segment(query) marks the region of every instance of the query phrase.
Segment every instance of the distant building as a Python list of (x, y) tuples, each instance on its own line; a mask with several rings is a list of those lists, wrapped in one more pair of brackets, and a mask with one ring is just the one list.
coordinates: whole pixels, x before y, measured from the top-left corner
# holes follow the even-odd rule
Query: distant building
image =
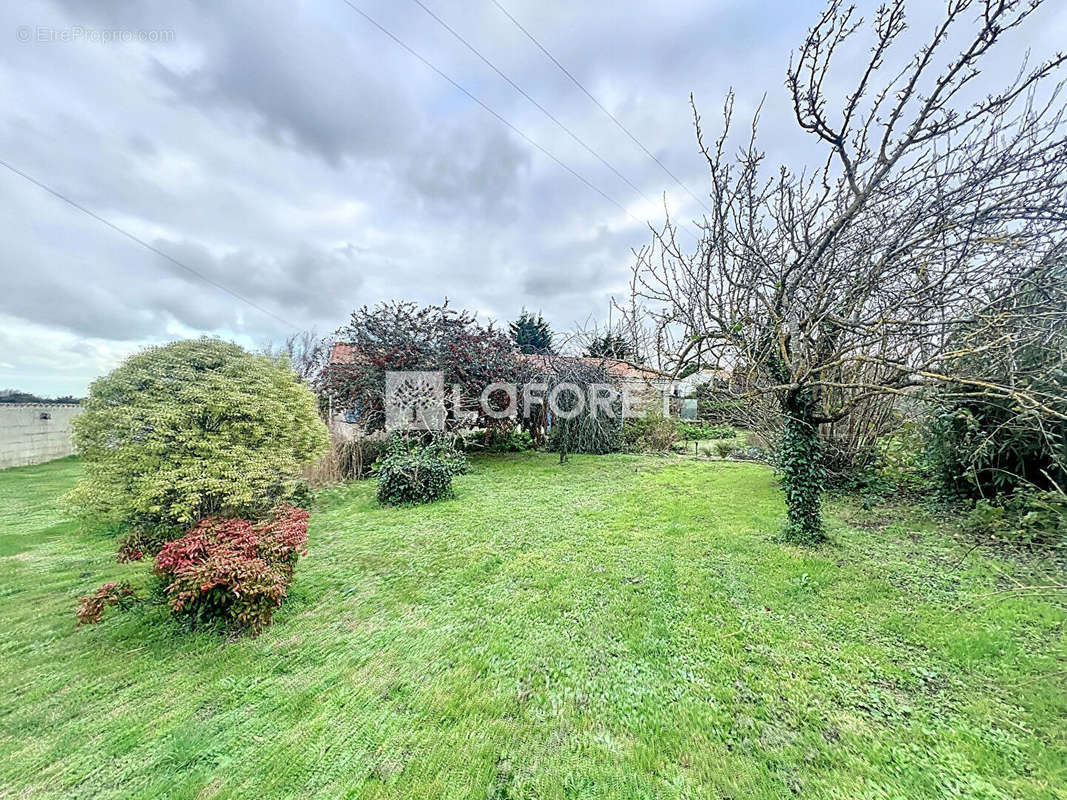
[[(671, 395), (672, 383), (668, 374), (661, 371), (624, 361), (605, 357), (575, 356), (550, 356), (554, 359), (571, 359), (602, 368), (614, 382), (619, 390), (627, 394), (631, 409), (647, 412), (658, 412), (667, 417), (671, 412)], [(518, 358), (525, 361), (547, 358), (536, 354), (518, 354)]]
[(675, 382), (673, 394), (677, 397), (686, 398), (693, 394), (700, 385), (711, 383), (724, 385), (730, 381), (730, 374), (729, 370), (711, 369), (703, 369)]

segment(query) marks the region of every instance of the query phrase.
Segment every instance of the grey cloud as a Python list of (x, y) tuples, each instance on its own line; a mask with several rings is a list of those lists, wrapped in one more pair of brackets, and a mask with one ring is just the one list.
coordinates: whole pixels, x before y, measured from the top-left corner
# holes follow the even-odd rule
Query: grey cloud
[(203, 64), (183, 72), (157, 61), (158, 78), (181, 100), (212, 112), (245, 112), (253, 118), (256, 130), (279, 146), (307, 148), (335, 167), (345, 157), (357, 159), (381, 157), (401, 147), (415, 125), (415, 114), (402, 87), (383, 79), (382, 75), (350, 41), (329, 28), (304, 24), (290, 4), (219, 5), (215, 11), (225, 18), (219, 32), (207, 38)]
[[(0, 295), (0, 311), (77, 334), (113, 341), (139, 340), (165, 329), (170, 321), (198, 331), (213, 332), (272, 329), (279, 323), (163, 258), (144, 251), (144, 257), (122, 275), (111, 274), (106, 263), (84, 258), (76, 271), (69, 262), (39, 262), (16, 269), (4, 268), (11, 290)], [(363, 277), (352, 251), (347, 245), (327, 250), (307, 245), (278, 256), (243, 249), (215, 257), (206, 247), (196, 242), (156, 240), (152, 245), (202, 275), (286, 319), (292, 319), (296, 328), (304, 321), (332, 321), (358, 302)], [(115, 241), (113, 252), (122, 252), (122, 241)]]
[(556, 263), (527, 271), (522, 282), (522, 291), (539, 301), (550, 300), (565, 295), (570, 295), (588, 292), (592, 288), (602, 285), (606, 266), (597, 259), (579, 260), (572, 255)]
[(141, 134), (132, 134), (128, 140), (129, 146), (131, 151), (141, 156), (149, 157), (156, 156), (158, 152), (152, 140)]
[(27, 272), (17, 275), (7, 274), (9, 291), (0, 295), (0, 311), (27, 319), (53, 328), (96, 335), (118, 340), (140, 339), (158, 329), (160, 320), (150, 309), (128, 306), (119, 294), (92, 283), (75, 283), (55, 279), (54, 275)]
[(529, 267), (524, 271), (521, 287), (523, 293), (549, 305), (567, 300), (568, 306), (575, 297), (604, 295), (621, 283), (626, 276), (630, 259), (624, 245), (633, 239), (629, 231), (613, 232), (601, 227), (594, 236), (579, 240), (543, 246), (537, 251), (535, 262), (537, 267)]
[[(606, 312), (610, 293), (625, 290), (633, 249), (648, 241), (644, 218), (661, 221), (660, 195), (683, 217), (693, 217), (698, 206), (489, 3), (434, 0), (429, 5), (638, 186), (638, 194), (550, 122), (407, 0), (360, 0), (360, 5), (523, 131), (633, 212), (635, 221), (536, 150), (336, 0), (210, 2), (31, 0), (0, 5), (0, 31), (26, 24), (174, 29), (173, 45), (15, 44), (0, 47), (0, 80), (10, 92), (0, 113), (0, 153), (14, 164), (139, 237), (299, 326), (333, 330), (355, 306), (391, 298), (452, 303), (508, 319), (524, 306), (541, 309), (558, 330)], [(708, 177), (694, 140), (688, 97), (694, 91), (709, 134), (718, 130), (718, 108), (730, 85), (737, 90), (736, 120), (741, 128), (765, 92), (762, 140), (770, 162), (812, 163), (818, 144), (796, 128), (782, 82), (789, 55), (822, 4), (819, 0), (749, 3), (742, 0), (677, 0), (652, 10), (641, 0), (576, 3), (505, 0), (505, 5), (677, 175), (699, 194)], [(5, 247), (0, 250), (4, 359), (15, 367), (4, 381), (46, 392), (53, 372), (57, 391), (82, 391), (88, 378), (134, 347), (200, 331), (252, 344), (287, 333), (281, 324), (191, 276), (15, 176), (0, 170)], [(1067, 9), (1048, 6), (1032, 33), (1036, 58), (1065, 37)], [(921, 35), (933, 10), (915, 0), (912, 26)], [(868, 15), (876, 0), (863, 0), (861, 11)]]
[(414, 154), (403, 171), (404, 177), (422, 199), (431, 204), (451, 208), (461, 206), (471, 211), (492, 216), (513, 214), (517, 201), (517, 188), (521, 172), (529, 166), (530, 153), (518, 145), (506, 131), (498, 128), (478, 128), (471, 130), (455, 126), (435, 135), (424, 152)]
[[(342, 315), (358, 297), (363, 278), (358, 264), (347, 245), (325, 250), (305, 245), (295, 251), (278, 257), (244, 249), (215, 257), (201, 244), (187, 241), (179, 242), (157, 241), (154, 246), (182, 263), (286, 319), (299, 320), (330, 318)], [(215, 293), (210, 305), (198, 301), (205, 287), (203, 282), (166, 260), (159, 257), (157, 266), (185, 284), (186, 291), (173, 295), (163, 287), (153, 294), (159, 307), (190, 327), (202, 329), (220, 328), (232, 323), (235, 312), (257, 315), (256, 309), (247, 309), (237, 300), (215, 288), (206, 287)], [(219, 306), (231, 306), (230, 313), (217, 314)]]

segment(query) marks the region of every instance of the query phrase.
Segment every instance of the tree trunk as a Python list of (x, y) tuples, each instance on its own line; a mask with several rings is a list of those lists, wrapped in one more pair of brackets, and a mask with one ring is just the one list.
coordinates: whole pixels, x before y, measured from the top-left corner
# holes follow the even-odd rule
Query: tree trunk
[(786, 419), (781, 451), (782, 482), (786, 497), (789, 521), (785, 534), (785, 540), (800, 544), (815, 544), (825, 539), (821, 517), (821, 498), (824, 482), (821, 444), (818, 434), (818, 427), (814, 420), (814, 407), (809, 390), (790, 393), (783, 403)]

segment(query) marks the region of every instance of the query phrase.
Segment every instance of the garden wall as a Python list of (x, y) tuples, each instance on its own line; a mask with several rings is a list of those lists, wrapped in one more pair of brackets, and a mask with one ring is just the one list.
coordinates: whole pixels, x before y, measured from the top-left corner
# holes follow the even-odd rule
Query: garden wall
[(72, 439), (72, 420), (84, 410), (76, 404), (0, 404), (0, 469), (10, 467), (36, 464), (74, 454)]

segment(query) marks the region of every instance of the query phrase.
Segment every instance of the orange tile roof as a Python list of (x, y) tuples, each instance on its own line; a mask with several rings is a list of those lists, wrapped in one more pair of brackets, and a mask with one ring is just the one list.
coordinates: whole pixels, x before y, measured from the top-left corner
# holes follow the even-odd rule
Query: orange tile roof
[(661, 371), (619, 360), (605, 358), (601, 359), (589, 357), (583, 357), (584, 361), (595, 364), (602, 364), (609, 373), (618, 377), (635, 378), (646, 380), (668, 380), (670, 375)]
[(356, 363), (358, 350), (353, 344), (342, 342), (337, 342), (333, 344), (330, 359), (330, 363), (337, 364), (351, 364)]
[[(601, 366), (611, 375), (617, 378), (624, 378), (650, 380), (666, 380), (670, 377), (667, 373), (615, 359), (583, 356), (554, 356), (558, 358), (573, 358), (594, 366)], [(544, 360), (548, 357), (538, 354), (526, 354), (520, 353), (516, 356), (523, 361)]]

